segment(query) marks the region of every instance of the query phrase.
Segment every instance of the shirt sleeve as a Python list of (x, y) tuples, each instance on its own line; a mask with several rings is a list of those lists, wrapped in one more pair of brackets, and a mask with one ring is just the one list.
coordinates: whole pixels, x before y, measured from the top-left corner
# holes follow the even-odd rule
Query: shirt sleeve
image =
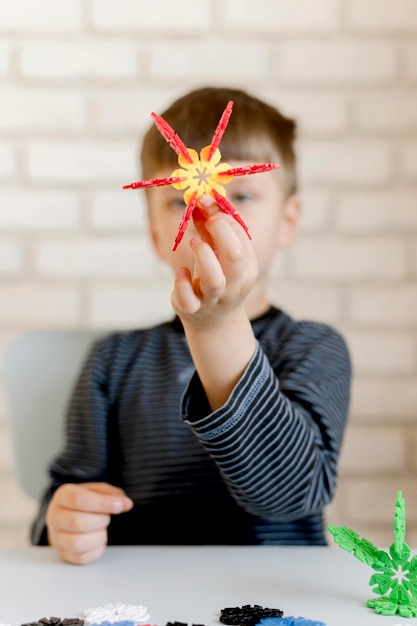
[(233, 497), (248, 512), (262, 517), (286, 520), (304, 517), (319, 512), (333, 497), (337, 480), (337, 464), (347, 418), (350, 390), (351, 368), (349, 354), (343, 338), (334, 330), (324, 325), (301, 323), (298, 328), (275, 353), (266, 354), (259, 343), (251, 360), (226, 403), (212, 414), (197, 374), (192, 378), (183, 398), (183, 418), (216, 463)]

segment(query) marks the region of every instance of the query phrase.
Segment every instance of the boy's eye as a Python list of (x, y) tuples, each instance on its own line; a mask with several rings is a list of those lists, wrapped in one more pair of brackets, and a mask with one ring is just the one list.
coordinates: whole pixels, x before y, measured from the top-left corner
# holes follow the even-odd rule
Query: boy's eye
[(186, 205), (184, 200), (181, 196), (181, 198), (176, 198), (171, 200), (168, 205), (170, 209), (183, 211), (185, 209)]
[(237, 203), (243, 203), (252, 200), (252, 196), (246, 193), (235, 193), (231, 195), (231, 201)]

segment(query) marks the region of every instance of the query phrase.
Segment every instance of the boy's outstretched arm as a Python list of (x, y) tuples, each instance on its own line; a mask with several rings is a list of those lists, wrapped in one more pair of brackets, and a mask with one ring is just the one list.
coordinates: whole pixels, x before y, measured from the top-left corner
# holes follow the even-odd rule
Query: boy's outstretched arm
[(177, 271), (172, 298), (173, 308), (182, 321), (192, 357), (211, 409), (215, 410), (224, 404), (254, 354), (256, 342), (250, 321), (245, 311), (245, 301), (257, 278), (257, 260), (248, 236), (235, 220), (221, 211), (209, 199), (207, 205), (201, 207), (205, 219), (194, 220), (200, 235), (189, 241), (195, 262), (193, 275), (186, 267)]

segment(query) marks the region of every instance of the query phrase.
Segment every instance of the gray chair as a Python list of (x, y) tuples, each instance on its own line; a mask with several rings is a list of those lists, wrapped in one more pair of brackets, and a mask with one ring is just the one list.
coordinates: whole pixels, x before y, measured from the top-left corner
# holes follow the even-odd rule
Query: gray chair
[(70, 330), (37, 330), (25, 332), (12, 341), (6, 349), (4, 367), (6, 402), (11, 433), (17, 479), (23, 490), (32, 498), (39, 499), (48, 482), (47, 468), (51, 461), (61, 449), (64, 437), (64, 420), (72, 388), (85, 357), (94, 340), (105, 333), (96, 330), (72, 329)]

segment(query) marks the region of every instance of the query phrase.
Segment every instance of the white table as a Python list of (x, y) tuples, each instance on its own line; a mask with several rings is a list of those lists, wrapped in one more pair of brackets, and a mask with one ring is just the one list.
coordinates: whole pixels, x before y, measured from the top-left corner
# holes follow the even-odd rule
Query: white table
[(374, 596), (368, 583), (373, 570), (339, 548), (324, 547), (110, 547), (99, 561), (83, 567), (62, 563), (51, 548), (27, 547), (0, 550), (0, 622), (16, 626), (45, 617), (80, 617), (82, 610), (112, 602), (143, 605), (148, 608), (152, 625), (163, 626), (169, 621), (177, 621), (219, 626), (218, 616), (221, 608), (255, 604), (282, 609), (287, 616), (294, 615), (322, 621), (329, 626), (416, 626), (417, 620), (377, 615), (365, 606), (366, 600)]

